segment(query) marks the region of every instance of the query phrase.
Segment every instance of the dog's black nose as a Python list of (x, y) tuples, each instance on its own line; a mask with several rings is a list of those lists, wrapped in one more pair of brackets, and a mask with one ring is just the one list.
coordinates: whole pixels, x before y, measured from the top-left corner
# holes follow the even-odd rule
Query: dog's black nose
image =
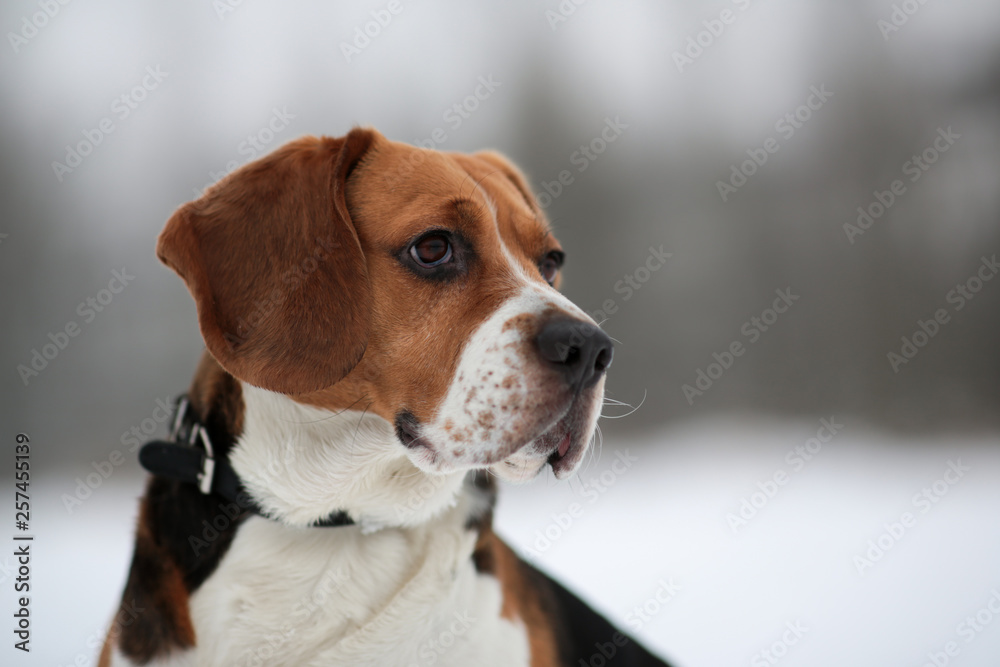
[(613, 345), (611, 339), (597, 326), (580, 320), (569, 318), (551, 319), (543, 325), (536, 339), (542, 358), (551, 364), (563, 373), (568, 384), (575, 389), (586, 387), (596, 382), (611, 364), (613, 356)]

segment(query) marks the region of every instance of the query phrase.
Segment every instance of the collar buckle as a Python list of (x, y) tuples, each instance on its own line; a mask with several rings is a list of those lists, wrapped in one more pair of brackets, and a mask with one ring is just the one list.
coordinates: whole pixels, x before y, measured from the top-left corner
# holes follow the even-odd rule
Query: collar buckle
[(201, 468), (197, 475), (198, 487), (201, 492), (206, 495), (211, 494), (215, 471), (215, 463), (214, 450), (208, 432), (192, 412), (190, 403), (186, 395), (180, 395), (177, 400), (175, 410), (175, 418), (170, 433), (170, 439), (177, 442), (185, 442), (196, 449), (201, 449), (203, 453)]
[[(147, 442), (139, 452), (139, 460), (143, 467), (155, 476), (189, 485), (195, 485), (202, 495), (216, 495), (238, 505), (244, 514), (250, 513), (270, 518), (245, 491), (237, 473), (228, 461), (224, 447), (217, 458), (207, 429), (185, 394), (175, 400), (173, 418), (168, 439)], [(354, 526), (354, 520), (344, 511), (336, 511), (313, 522), (310, 526), (319, 527)], [(219, 428), (221, 436), (225, 440), (227, 434)]]

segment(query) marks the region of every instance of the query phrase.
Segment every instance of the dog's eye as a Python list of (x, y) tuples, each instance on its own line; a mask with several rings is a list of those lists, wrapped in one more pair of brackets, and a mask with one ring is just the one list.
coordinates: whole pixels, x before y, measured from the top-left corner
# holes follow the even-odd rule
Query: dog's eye
[(540, 271), (544, 280), (551, 285), (553, 284), (564, 260), (564, 253), (557, 251), (549, 252), (539, 265)]
[(410, 256), (421, 266), (427, 268), (438, 266), (448, 261), (452, 256), (452, 247), (448, 238), (441, 234), (430, 234), (417, 241), (410, 249)]

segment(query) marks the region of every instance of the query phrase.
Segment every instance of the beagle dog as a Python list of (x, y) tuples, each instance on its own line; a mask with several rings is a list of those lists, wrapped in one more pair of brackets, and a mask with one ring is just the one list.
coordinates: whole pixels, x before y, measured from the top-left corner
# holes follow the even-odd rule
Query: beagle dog
[(389, 141), (374, 130), (357, 128), (341, 138), (303, 137), (234, 172), (171, 216), (157, 243), (157, 256), (184, 280), (194, 300), (206, 349), (168, 440), (147, 444), (140, 459), (153, 473), (141, 502), (133, 560), (120, 606), (98, 664), (170, 666), (549, 666), (664, 665), (550, 578), (520, 560), (491, 530), (496, 480), (528, 481), (548, 465), (559, 480), (574, 475), (586, 453), (600, 412), (613, 343), (585, 313), (558, 292), (563, 253), (522, 175), (497, 153), (443, 153)]

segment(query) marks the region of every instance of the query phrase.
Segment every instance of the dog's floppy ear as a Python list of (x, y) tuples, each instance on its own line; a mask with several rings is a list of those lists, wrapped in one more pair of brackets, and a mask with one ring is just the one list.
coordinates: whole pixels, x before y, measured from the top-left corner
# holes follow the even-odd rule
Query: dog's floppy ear
[(303, 137), (234, 172), (193, 202), (184, 205), (172, 216), (158, 239), (157, 256), (183, 278), (196, 302), (201, 332), (209, 352), (232, 376), (256, 386), (287, 394), (306, 393), (337, 383), (361, 360), (367, 344), (371, 298), (371, 290), (364, 256), (345, 202), (345, 180), (374, 140), (374, 131), (356, 128), (343, 138)]

